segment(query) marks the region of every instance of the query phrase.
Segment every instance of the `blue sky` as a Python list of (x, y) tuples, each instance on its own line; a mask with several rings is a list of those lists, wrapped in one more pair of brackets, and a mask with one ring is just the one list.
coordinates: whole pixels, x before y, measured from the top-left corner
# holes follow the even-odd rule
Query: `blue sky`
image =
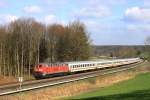
[(75, 20), (79, 20), (86, 24), (87, 30), (90, 34), (91, 40), (92, 40), (92, 44), (101, 45), (139, 45), (144, 44), (144, 41), (146, 37), (150, 36), (150, 0), (56, 0), (4, 0), (0, 0), (0, 24), (6, 24), (17, 19), (21, 17), (32, 17), (38, 21), (42, 22), (46, 24), (58, 23), (66, 25), (67, 24)]

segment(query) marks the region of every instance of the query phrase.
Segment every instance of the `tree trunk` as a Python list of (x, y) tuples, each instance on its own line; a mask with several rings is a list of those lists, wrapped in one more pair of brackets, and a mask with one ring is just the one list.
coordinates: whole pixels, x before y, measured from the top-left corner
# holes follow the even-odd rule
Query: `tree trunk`
[(2, 56), (3, 52), (2, 47), (3, 46), (1, 42), (1, 46), (0, 47), (1, 47), (0, 52), (0, 74), (2, 74), (2, 65), (3, 67), (2, 63), (3, 55)]
[(22, 43), (22, 47), (21, 58), (21, 72), (20, 76), (23, 77), (23, 64), (24, 66), (23, 62), (24, 64), (23, 57), (24, 59), (23, 55), (24, 57), (23, 45)]

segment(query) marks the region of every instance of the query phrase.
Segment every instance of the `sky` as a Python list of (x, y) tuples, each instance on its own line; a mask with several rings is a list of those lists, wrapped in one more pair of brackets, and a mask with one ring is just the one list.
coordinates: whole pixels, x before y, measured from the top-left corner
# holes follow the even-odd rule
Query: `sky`
[(59, 23), (60, 24), (66, 25), (76, 20), (79, 20), (85, 24), (88, 33), (89, 33), (92, 43), (92, 44), (97, 45), (143, 45), (146, 38), (146, 37), (150, 36), (150, 0), (56, 0), (4, 0), (0, 0), (0, 24), (6, 24), (17, 19), (21, 17), (31, 17), (40, 22), (47, 24)]

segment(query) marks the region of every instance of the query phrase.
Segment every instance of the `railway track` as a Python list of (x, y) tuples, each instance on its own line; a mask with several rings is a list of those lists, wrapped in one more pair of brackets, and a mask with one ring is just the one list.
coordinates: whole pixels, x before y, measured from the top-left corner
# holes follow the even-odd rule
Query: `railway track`
[[(62, 84), (66, 83), (80, 80), (89, 78), (94, 77), (101, 75), (103, 75), (119, 72), (134, 68), (138, 66), (140, 64), (145, 62), (139, 62), (137, 63), (132, 64), (128, 65), (125, 65), (117, 67), (115, 67), (108, 69), (99, 70), (83, 73), (76, 74), (64, 76), (51, 78), (47, 79), (38, 80), (26, 81), (21, 84), (18, 81), (18, 83), (9, 84), (0, 86), (0, 96), (7, 95), (20, 92), (32, 90), (46, 87), (51, 86)], [(20, 86), (21, 85), (21, 88)]]

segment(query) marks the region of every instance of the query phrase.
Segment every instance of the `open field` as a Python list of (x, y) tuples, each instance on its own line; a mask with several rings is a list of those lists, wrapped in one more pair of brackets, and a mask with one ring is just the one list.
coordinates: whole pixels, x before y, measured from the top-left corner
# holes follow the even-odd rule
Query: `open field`
[(150, 100), (150, 72), (146, 72), (148, 73), (143, 73), (138, 75), (132, 79), (130, 79), (126, 81), (121, 82), (108, 87), (98, 89), (98, 90), (91, 92), (90, 92), (83, 94), (70, 98), (71, 99), (85, 99), (92, 100), (96, 99), (105, 100)]

